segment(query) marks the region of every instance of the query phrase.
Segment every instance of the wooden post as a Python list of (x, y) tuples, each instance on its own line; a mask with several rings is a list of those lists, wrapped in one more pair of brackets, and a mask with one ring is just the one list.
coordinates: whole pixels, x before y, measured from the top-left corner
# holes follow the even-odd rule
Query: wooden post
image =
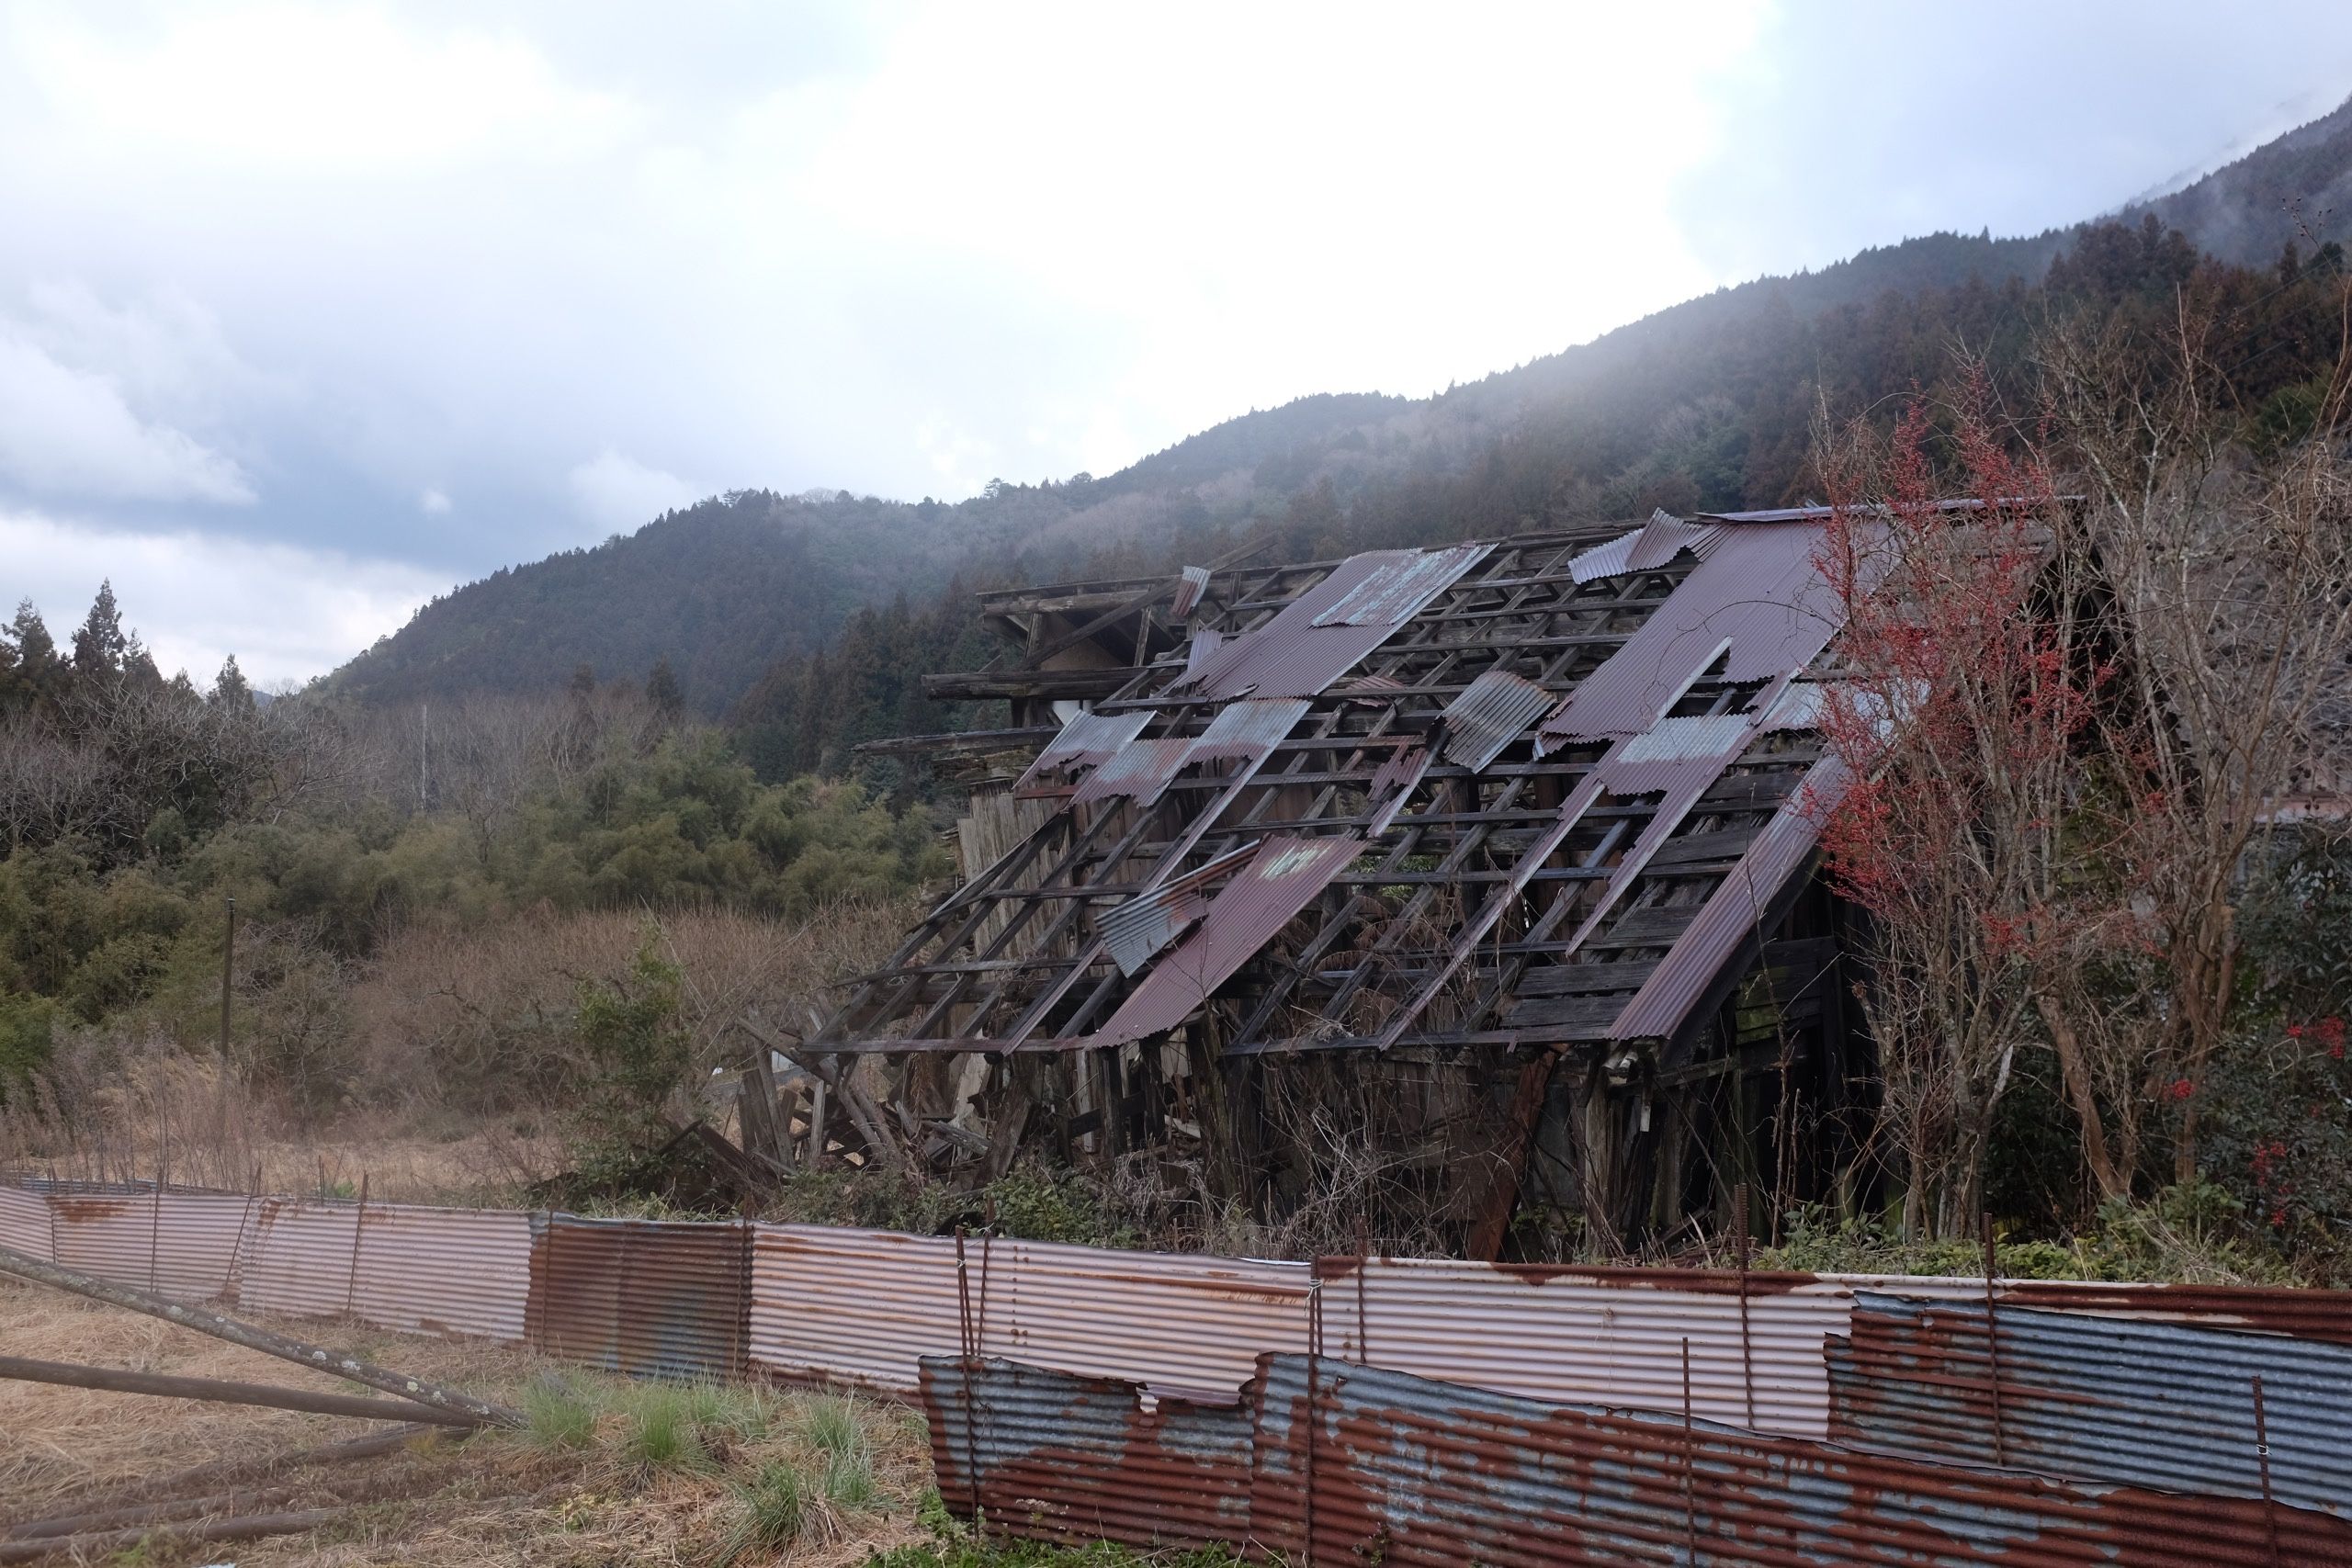
[(0, 1355), (0, 1378), (100, 1391), (269, 1407), (306, 1413), (469, 1427), (484, 1425), (481, 1418), (401, 1400), (379, 1399), (205, 1378), (160, 1375)]
[(346, 1290), (345, 1316), (349, 1317), (355, 1314), (356, 1278), (363, 1237), (368, 1179), (368, 1173), (364, 1171), (355, 1214), (355, 1225)]
[(1996, 1284), (1996, 1251), (1991, 1214), (1987, 1211), (1979, 1216), (1984, 1260), (1984, 1301), (1986, 1327), (1992, 1427), (1996, 1463), (2006, 1467), (2007, 1459)]

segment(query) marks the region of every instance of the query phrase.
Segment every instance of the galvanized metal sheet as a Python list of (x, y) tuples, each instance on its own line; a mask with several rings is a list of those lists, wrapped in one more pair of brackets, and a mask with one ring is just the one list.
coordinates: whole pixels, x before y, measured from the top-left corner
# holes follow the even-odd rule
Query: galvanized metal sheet
[(960, 1271), (955, 1239), (828, 1227), (761, 1225), (755, 1229), (751, 1340), (752, 1359), (778, 1375), (905, 1393), (913, 1390), (922, 1356), (961, 1352), (967, 1292), (971, 1323), (983, 1352), (1031, 1355), (1083, 1371), (1134, 1378), (1160, 1393), (1205, 1393), (1226, 1397), (1263, 1349), (1305, 1345), (1308, 1266), (1196, 1256), (1112, 1251), (998, 1238), (967, 1238)]
[(1183, 764), (1190, 742), (1182, 737), (1133, 740), (1097, 764), (1078, 787), (1072, 798), (1075, 804), (1095, 804), (1125, 798), (1145, 807), (1157, 802)]
[(1170, 618), (1179, 622), (1187, 621), (1196, 609), (1211, 581), (1211, 571), (1205, 567), (1187, 566), (1180, 569), (1178, 584), (1170, 606)]
[(533, 1218), (526, 1212), (369, 1204), (360, 1224), (354, 1311), (370, 1324), (403, 1332), (472, 1337), (508, 1342), (525, 1341), (531, 1284)]
[(1553, 706), (1555, 699), (1543, 686), (1504, 670), (1490, 670), (1478, 676), (1450, 703), (1442, 714), (1443, 758), (1448, 763), (1478, 772), (1486, 768), (1536, 719)]
[(725, 1378), (737, 1374), (743, 1363), (748, 1339), (751, 1240), (748, 1225), (591, 1219), (556, 1213), (547, 1217), (533, 1238), (528, 1334), (533, 1347), (625, 1374), (674, 1379)]
[(1314, 615), (1311, 624), (1317, 627), (1339, 626), (1402, 626), (1487, 555), (1491, 546), (1472, 544), (1429, 551), (1378, 552), (1355, 558), (1350, 564), (1366, 563), (1366, 569)]
[(1090, 1047), (1139, 1040), (1175, 1028), (1306, 908), (1345, 866), (1363, 852), (1364, 841), (1351, 835), (1323, 838), (1270, 835), (1250, 866), (1219, 890), (1194, 932), (1153, 967), (1101, 1030), (1084, 1039)]
[(1580, 585), (1636, 570), (1652, 570), (1668, 564), (1685, 548), (1702, 554), (1712, 546), (1718, 531), (1713, 525), (1689, 524), (1661, 512), (1642, 526), (1574, 557), (1568, 564), (1572, 580)]
[(1080, 786), (1073, 800), (1086, 804), (1125, 797), (1142, 807), (1154, 804), (1184, 768), (1223, 761), (1260, 761), (1285, 739), (1311, 705), (1305, 699), (1238, 700), (1221, 708), (1200, 736), (1131, 740), (1116, 753), (1103, 760)]
[(244, 1307), (292, 1316), (331, 1316), (344, 1314), (353, 1303), (358, 1204), (266, 1197), (255, 1204), (239, 1265), (236, 1301)]
[(1679, 1411), (1682, 1394), (1680, 1345), (1690, 1344), (1694, 1408), (1701, 1416), (1761, 1429), (1820, 1438), (1829, 1429), (1825, 1340), (1846, 1326), (1853, 1295), (1848, 1286), (1804, 1275), (1751, 1274), (1744, 1315), (1736, 1276), (1693, 1270), (1593, 1270), (1448, 1261), (1325, 1259), (1325, 1346), (1335, 1355), (1413, 1374), (1540, 1399)]
[(754, 1227), (750, 1337), (751, 1358), (764, 1370), (781, 1376), (904, 1394), (915, 1387), (915, 1362), (922, 1355), (956, 1352), (961, 1347), (956, 1250), (953, 1239), (821, 1226), (761, 1224)]
[(1237, 870), (1257, 853), (1259, 846), (1253, 842), (1220, 855), (1202, 866), (1136, 896), (1097, 918), (1096, 928), (1123, 973), (1131, 978), (1203, 915), (1206, 908), (1204, 888)]
[(1080, 769), (1098, 766), (1136, 739), (1151, 718), (1148, 710), (1108, 716), (1089, 709), (1069, 718), (1054, 740), (1048, 743), (1016, 783), (1013, 794), (1018, 796), (1051, 792), (1060, 776)]
[(16, 1186), (0, 1185), (0, 1246), (43, 1261), (54, 1261), (51, 1247), (51, 1209), (45, 1198)]
[(2339, 1514), (2352, 1512), (2352, 1349), (2273, 1337), (2085, 1315), (1998, 1303), (1989, 1315), (1980, 1302), (1920, 1303), (1888, 1294), (1859, 1294), (1847, 1336), (1827, 1341), (1833, 1438), (1939, 1462), (2006, 1463), (2055, 1476), (2259, 1498), (2265, 1495), (2252, 1385), (2261, 1380), (2270, 1494), (2282, 1503)]

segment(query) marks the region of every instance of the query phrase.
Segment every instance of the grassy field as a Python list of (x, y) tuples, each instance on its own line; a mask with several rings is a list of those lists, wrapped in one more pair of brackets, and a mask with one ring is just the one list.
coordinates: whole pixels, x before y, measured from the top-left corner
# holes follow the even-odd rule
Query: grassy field
[[(914, 1411), (886, 1402), (764, 1388), (649, 1385), (584, 1372), (515, 1350), (311, 1324), (288, 1329), (516, 1405), (530, 1417), (525, 1430), (484, 1432), (461, 1442), (435, 1437), (360, 1461), (287, 1469), (281, 1456), (375, 1430), (365, 1421), (0, 1381), (0, 1517), (6, 1525), (178, 1496), (236, 1494), (257, 1501), (239, 1513), (350, 1506), (312, 1534), (204, 1547), (155, 1535), (120, 1560), (162, 1567), (232, 1560), (241, 1564), (552, 1564), (788, 1562), (827, 1568), (943, 1545), (922, 1423)], [(157, 1321), (33, 1288), (0, 1284), (0, 1342), (12, 1356), (364, 1393), (352, 1385)]]

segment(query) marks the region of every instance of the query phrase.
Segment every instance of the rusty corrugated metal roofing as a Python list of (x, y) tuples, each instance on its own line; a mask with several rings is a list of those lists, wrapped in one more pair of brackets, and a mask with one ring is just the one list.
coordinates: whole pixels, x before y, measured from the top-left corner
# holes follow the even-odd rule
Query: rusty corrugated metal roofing
[(1170, 607), (1170, 618), (1179, 622), (1189, 620), (1210, 584), (1212, 575), (1206, 567), (1187, 566), (1180, 570), (1179, 581)]
[(1097, 918), (1096, 929), (1123, 973), (1132, 977), (1205, 911), (1203, 888), (1238, 868), (1256, 853), (1260, 845), (1253, 842), (1223, 854), (1193, 871), (1139, 894)]
[(1668, 1038), (1675, 1034), (1724, 964), (1756, 931), (1760, 914), (1782, 886), (1812, 856), (1823, 820), (1844, 795), (1850, 776), (1842, 761), (1831, 755), (1815, 762), (1793, 795), (1770, 817), (1734, 869), (1715, 889), (1611, 1027), (1611, 1039)]
[(1197, 679), (1202, 670), (1207, 666), (1222, 648), (1224, 640), (1222, 634), (1214, 628), (1203, 628), (1193, 633), (1187, 646), (1184, 679), (1188, 682)]
[(1081, 767), (1098, 766), (1134, 740), (1150, 720), (1148, 710), (1110, 716), (1089, 710), (1074, 716), (1039, 754), (1013, 787), (1016, 796), (1048, 792), (1048, 775)]
[(1442, 712), (1443, 738), (1442, 747), (1444, 761), (1476, 773), (1485, 769), (1538, 717), (1553, 705), (1555, 699), (1542, 685), (1499, 669), (1485, 671), (1456, 695)]
[(1663, 604), (1577, 689), (1542, 728), (1552, 740), (1624, 738), (1647, 732), (1719, 658), (1725, 660), (1722, 679), (1732, 683), (1787, 678), (1802, 671), (1826, 647), (1842, 621), (1842, 607), (1814, 558), (1819, 535), (1806, 525), (1727, 529)]
[(1219, 890), (1194, 932), (1150, 970), (1111, 1019), (1083, 1043), (1092, 1047), (1121, 1043), (1174, 1029), (1307, 906), (1366, 846), (1356, 835), (1318, 838), (1270, 835), (1250, 865)]
[[(1230, 1409), (1186, 1405), (1170, 1422), (1154, 1419), (1135, 1386), (999, 1361), (938, 1357), (924, 1363), (922, 1387), (944, 1501), (953, 1510), (991, 1507), (991, 1527), (1049, 1541), (1096, 1536), (1140, 1546), (1226, 1543), (1307, 1567), (1362, 1564), (1710, 1563), (1721, 1568), (2004, 1562), (2020, 1567), (2099, 1562), (2136, 1568), (2346, 1560), (2352, 1530), (2330, 1516), (2222, 1497), (2057, 1483), (2008, 1471), (1962, 1470), (1674, 1416), (1552, 1405), (1318, 1357), (1268, 1355), (1259, 1379)], [(1246, 1461), (1248, 1509), (1236, 1503)], [(2267, 1550), (2270, 1530), (2288, 1557)]]
[[(1891, 1295), (1859, 1294), (1847, 1337), (1827, 1342), (1833, 1438), (1939, 1462), (1995, 1464), (1996, 1450), (2009, 1466), (2072, 1479), (2262, 1497), (2252, 1382), (2262, 1381), (2271, 1493), (2282, 1503), (2343, 1515), (2352, 1505), (2352, 1349), (2274, 1337), (2041, 1311), (1998, 1302), (1989, 1318), (1982, 1302), (1919, 1303)], [(1997, 1322), (1999, 1394), (1996, 1415), (1987, 1321)]]
[(1231, 638), (1189, 671), (1184, 682), (1211, 698), (1316, 696), (1394, 635), (1400, 626), (1473, 567), (1490, 547), (1466, 546), (1446, 550), (1371, 552), (1343, 560), (1319, 582), (1286, 604), (1267, 624)]
[(1079, 805), (1127, 797), (1144, 807), (1156, 803), (1183, 768), (1220, 761), (1260, 761), (1283, 739), (1311, 705), (1304, 698), (1235, 701), (1219, 710), (1201, 736), (1133, 739), (1099, 763), (1072, 796)]
[(1402, 626), (1489, 552), (1487, 545), (1465, 545), (1429, 551), (1377, 552), (1352, 559), (1375, 563), (1316, 614), (1310, 625), (1320, 627), (1339, 626)]
[(1685, 548), (1702, 557), (1713, 545), (1719, 530), (1710, 525), (1688, 524), (1660, 511), (1645, 525), (1573, 558), (1569, 566), (1574, 581), (1582, 584), (1635, 570), (1652, 570), (1668, 564)]
[(1158, 801), (1184, 762), (1190, 742), (1181, 736), (1150, 739), (1132, 739), (1115, 752), (1101, 761), (1080, 784), (1071, 798), (1075, 804), (1094, 804), (1123, 797), (1147, 807)]

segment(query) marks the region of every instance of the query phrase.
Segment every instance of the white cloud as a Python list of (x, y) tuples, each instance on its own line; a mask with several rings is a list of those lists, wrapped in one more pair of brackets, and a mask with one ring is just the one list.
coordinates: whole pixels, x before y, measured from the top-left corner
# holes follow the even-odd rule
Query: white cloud
[(266, 5), (154, 12), (161, 25), (101, 30), (73, 11), (20, 10), (9, 42), (44, 90), (54, 112), (96, 141), (163, 152), (170, 160), (224, 164), (243, 169), (301, 167), (338, 170), (428, 165), (469, 154), (560, 156), (608, 145), (635, 120), (627, 99), (565, 84), (533, 43), (511, 29), (415, 28), (374, 6)]
[(429, 516), (446, 515), (452, 510), (452, 502), (447, 493), (435, 487), (425, 487), (418, 496), (418, 507), (421, 512)]
[(607, 447), (593, 459), (573, 467), (567, 479), (578, 509), (596, 525), (610, 530), (633, 530), (669, 510), (684, 507), (712, 492), (664, 470), (650, 467)]
[(250, 680), (265, 684), (320, 675), (399, 626), (447, 582), (412, 565), (196, 532), (117, 533), (38, 513), (0, 511), (0, 561), (7, 562), (7, 598), (30, 597), (61, 640), (80, 619), (102, 579), (111, 581), (127, 625), (141, 632), (165, 674), (184, 669), (202, 684), (232, 652)]
[(173, 426), (143, 421), (130, 409), (113, 377), (63, 365), (27, 337), (0, 321), (0, 476), (39, 494), (103, 499), (239, 503), (254, 501), (254, 490), (239, 464)]

